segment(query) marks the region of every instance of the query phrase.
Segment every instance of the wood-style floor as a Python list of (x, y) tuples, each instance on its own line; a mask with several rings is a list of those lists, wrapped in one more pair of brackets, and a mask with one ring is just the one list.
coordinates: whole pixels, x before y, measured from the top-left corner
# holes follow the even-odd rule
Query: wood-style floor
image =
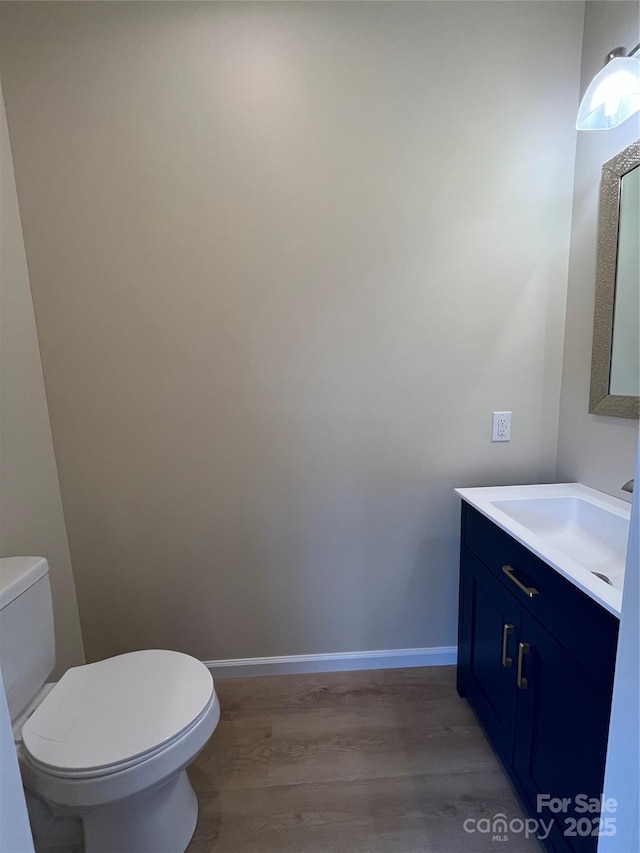
[(445, 853), (499, 851), (539, 853), (541, 848), (535, 839), (512, 833), (506, 841), (494, 841), (491, 834), (465, 832), (464, 821), (503, 813), (510, 820), (525, 817), (508, 781), (466, 701), (456, 696), (454, 667), (427, 668), (229, 679), (215, 682), (223, 713), (215, 734), (188, 772), (199, 799), (199, 823), (187, 853)]

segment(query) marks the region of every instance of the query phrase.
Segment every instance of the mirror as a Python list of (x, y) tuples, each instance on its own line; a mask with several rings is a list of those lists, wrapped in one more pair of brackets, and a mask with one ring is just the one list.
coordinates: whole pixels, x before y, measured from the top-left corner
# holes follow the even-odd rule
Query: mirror
[(603, 165), (600, 193), (595, 311), (589, 412), (595, 414), (632, 418), (640, 417), (640, 139)]

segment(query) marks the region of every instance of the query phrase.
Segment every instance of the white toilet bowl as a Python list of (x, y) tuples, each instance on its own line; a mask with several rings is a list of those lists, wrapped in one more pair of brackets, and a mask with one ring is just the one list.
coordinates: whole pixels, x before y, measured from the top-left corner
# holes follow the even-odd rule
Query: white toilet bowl
[(134, 652), (70, 670), (49, 690), (24, 723), (18, 751), (25, 787), (51, 804), (56, 812), (81, 817), (86, 853), (183, 853), (193, 833), (197, 819), (197, 801), (185, 770), (212, 735), (221, 714), (211, 674), (203, 664), (192, 657), (173, 651), (150, 650)]

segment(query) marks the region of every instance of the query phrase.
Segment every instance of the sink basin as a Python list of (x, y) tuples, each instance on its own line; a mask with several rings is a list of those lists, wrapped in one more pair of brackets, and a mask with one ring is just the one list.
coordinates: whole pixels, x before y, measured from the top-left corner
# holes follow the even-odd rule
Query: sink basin
[(455, 489), (462, 498), (612, 613), (620, 615), (630, 517), (630, 504), (580, 484), (559, 484)]
[(588, 570), (605, 576), (614, 588), (622, 590), (624, 574), (629, 524), (629, 520), (581, 498), (564, 496), (565, 497), (500, 500), (492, 502), (495, 507), (506, 514)]

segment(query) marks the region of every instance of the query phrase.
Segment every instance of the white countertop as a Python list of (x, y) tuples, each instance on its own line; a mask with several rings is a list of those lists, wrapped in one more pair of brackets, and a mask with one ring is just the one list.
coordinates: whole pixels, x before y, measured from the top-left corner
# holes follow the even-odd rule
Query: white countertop
[[(629, 503), (578, 483), (470, 488), (459, 488), (455, 490), (460, 497), (614, 615), (620, 617), (622, 598), (622, 587), (630, 511)], [(598, 553), (599, 535), (603, 541), (608, 560), (604, 573), (614, 578), (617, 588), (599, 579), (592, 573), (598, 563), (589, 564), (590, 555)], [(543, 524), (537, 523), (535, 507), (545, 507), (547, 517)], [(557, 518), (547, 509), (556, 505), (560, 508)], [(581, 549), (586, 558), (582, 563), (576, 555)], [(541, 502), (537, 499), (558, 499), (566, 500)], [(513, 506), (517, 519), (508, 514)], [(528, 508), (532, 523), (528, 527), (527, 514)], [(591, 512), (594, 520), (588, 517)]]

